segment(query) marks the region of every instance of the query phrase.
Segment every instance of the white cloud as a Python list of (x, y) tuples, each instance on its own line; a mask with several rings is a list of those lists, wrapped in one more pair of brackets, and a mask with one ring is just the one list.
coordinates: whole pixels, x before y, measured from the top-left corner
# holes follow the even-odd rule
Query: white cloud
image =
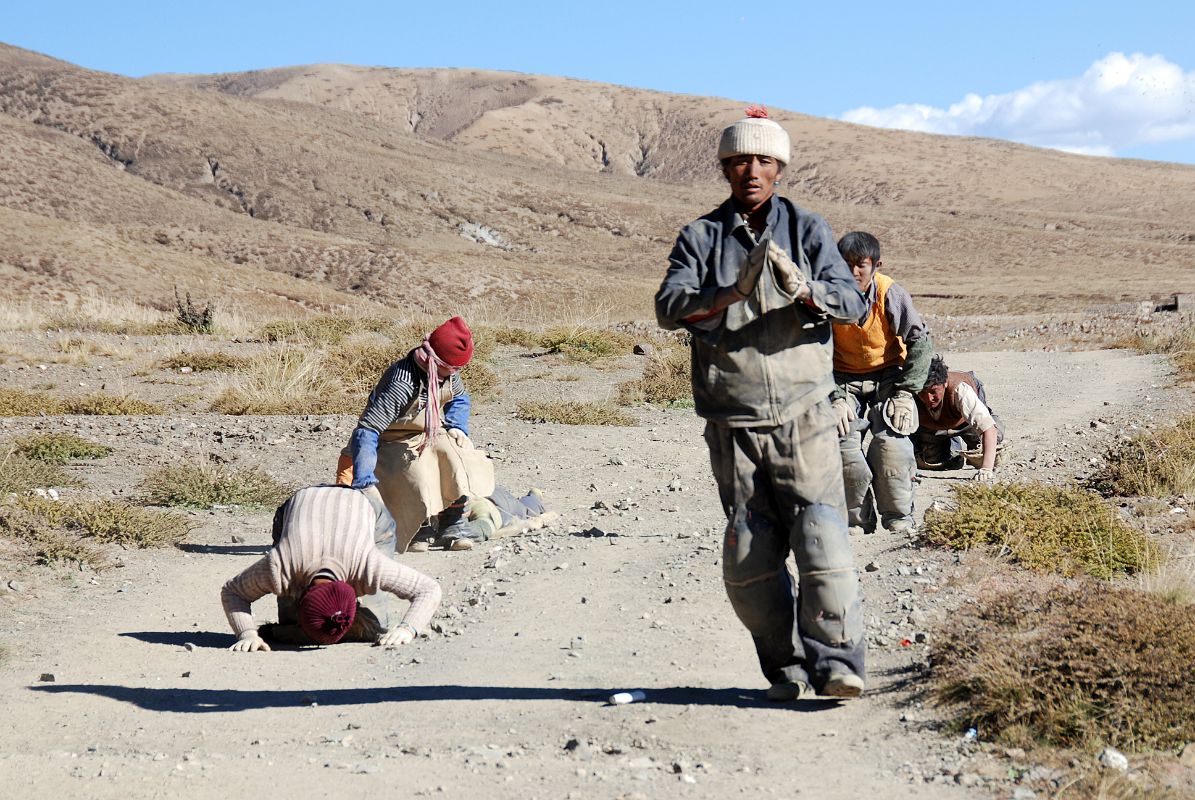
[(1112, 53), (1094, 63), (1080, 77), (1040, 82), (1009, 93), (983, 96), (970, 94), (947, 108), (918, 104), (900, 104), (885, 108), (861, 107), (842, 114), (844, 120), (872, 126), (947, 134), (992, 137), (1084, 154), (1109, 156), (1134, 145), (1163, 143), (1195, 138), (1195, 71), (1188, 72), (1158, 55)]

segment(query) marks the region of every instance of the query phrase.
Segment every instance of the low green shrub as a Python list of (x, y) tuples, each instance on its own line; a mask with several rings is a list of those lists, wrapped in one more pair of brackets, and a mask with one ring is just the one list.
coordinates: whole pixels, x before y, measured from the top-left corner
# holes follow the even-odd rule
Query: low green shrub
[(110, 416), (125, 416), (158, 415), (163, 413), (163, 409), (156, 404), (130, 397), (113, 395), (102, 392), (96, 392), (84, 396), (69, 398), (62, 401), (63, 409), (61, 413), (71, 415)]
[(112, 452), (112, 448), (69, 433), (50, 433), (16, 439), (16, 452), (30, 459), (57, 464), (64, 464), (71, 461), (103, 458)]
[(0, 453), (0, 498), (12, 493), (20, 494), (38, 488), (75, 486), (79, 485), (78, 479), (66, 472), (59, 463), (29, 458), (10, 447)]
[(42, 416), (40, 415), (52, 416), (64, 413), (64, 403), (58, 398), (41, 392), (18, 389), (8, 389), (0, 388), (0, 416), (11, 417)]
[(1060, 488), (1036, 484), (1001, 483), (992, 485), (970, 483), (953, 487), (957, 509), (926, 512), (923, 536), (930, 543), (957, 549), (990, 546), (1028, 568), (1044, 573), (1053, 572), (1068, 576), (1082, 574), (1108, 579), (1118, 573), (1136, 573), (1160, 563), (1160, 551), (1146, 536), (1123, 521), (1113, 508), (1092, 493), (1076, 488)]
[(222, 468), (206, 461), (190, 464), (165, 465), (147, 475), (143, 483), (146, 502), (154, 505), (204, 508), (216, 505), (244, 505), (271, 506), (279, 504), (290, 494), (290, 490), (267, 473), (256, 467), (237, 469)]

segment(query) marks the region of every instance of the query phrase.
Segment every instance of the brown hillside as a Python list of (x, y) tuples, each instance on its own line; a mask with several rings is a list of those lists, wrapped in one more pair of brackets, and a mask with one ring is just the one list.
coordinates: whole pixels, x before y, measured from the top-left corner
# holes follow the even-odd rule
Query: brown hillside
[[(217, 76), (134, 79), (89, 71), (12, 47), (0, 48), (0, 180), (0, 271), (9, 299), (111, 293), (162, 305), (175, 285), (223, 298), (245, 309), (384, 305), (437, 311), (471, 302), (539, 314), (601, 308), (623, 317), (650, 316), (650, 300), (678, 227), (725, 196), (711, 157), (718, 130), (741, 113), (741, 104), (546, 77), (460, 70), (398, 70), (324, 65)], [(866, 227), (881, 236), (889, 269), (934, 311), (1059, 310), (1188, 289), (1195, 281), (1195, 167), (1087, 158), (996, 142), (883, 131), (777, 111), (795, 141), (784, 192), (827, 217), (837, 232)]]

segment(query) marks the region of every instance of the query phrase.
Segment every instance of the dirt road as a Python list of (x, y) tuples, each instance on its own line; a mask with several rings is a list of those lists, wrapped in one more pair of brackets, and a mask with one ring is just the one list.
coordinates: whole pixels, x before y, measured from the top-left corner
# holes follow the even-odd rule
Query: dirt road
[[(509, 414), (510, 397), (477, 413), (474, 438), (497, 457), (500, 481), (516, 490), (539, 485), (563, 518), (549, 531), (490, 543), (470, 552), (411, 554), (408, 562), (439, 579), (446, 590), (436, 633), (396, 652), (354, 644), (316, 650), (234, 655), (217, 596), (222, 583), (265, 551), (270, 513), (220, 509), (195, 513), (200, 526), (183, 550), (127, 552), (123, 568), (57, 581), (26, 573), (0, 603), (0, 638), (10, 651), (0, 675), (9, 729), (0, 745), (0, 784), (6, 797), (230, 797), (366, 793), (477, 798), (807, 796), (826, 798), (959, 796), (991, 785), (952, 737), (925, 728), (931, 713), (913, 701), (928, 645), (900, 643), (928, 631), (957, 601), (960, 570), (952, 555), (918, 549), (902, 537), (881, 533), (854, 540), (868, 605), (869, 691), (860, 701), (769, 705), (748, 636), (733, 617), (720, 580), (720, 513), (698, 423), (691, 411), (641, 411), (641, 428), (577, 428), (519, 423)], [(1018, 449), (1008, 476), (1059, 478), (1085, 468), (1082, 432), (1094, 418), (1133, 419), (1155, 402), (1166, 367), (1154, 359), (1115, 352), (1086, 353), (979, 353), (952, 358), (954, 366), (978, 370)], [(296, 485), (325, 481), (353, 420), (339, 417), (323, 432), (296, 418), (198, 418), (88, 421), (87, 436), (125, 448), (92, 484), (117, 488), (153, 460), (198, 447), (233, 454)], [(924, 479), (917, 500), (921, 509), (968, 473)], [(611, 707), (604, 698), (620, 689), (644, 689), (647, 702)], [(9, 420), (5, 438), (32, 430), (33, 420)], [(264, 601), (255, 608), (263, 620), (274, 612)]]

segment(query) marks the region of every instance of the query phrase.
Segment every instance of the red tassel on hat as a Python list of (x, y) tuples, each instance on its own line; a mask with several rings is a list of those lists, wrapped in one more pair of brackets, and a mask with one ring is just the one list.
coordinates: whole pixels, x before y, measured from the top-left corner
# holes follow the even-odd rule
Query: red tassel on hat
[(752, 105), (747, 108), (744, 115), (748, 118), (758, 118), (765, 119), (769, 118), (768, 112), (765, 106), (761, 105)]

